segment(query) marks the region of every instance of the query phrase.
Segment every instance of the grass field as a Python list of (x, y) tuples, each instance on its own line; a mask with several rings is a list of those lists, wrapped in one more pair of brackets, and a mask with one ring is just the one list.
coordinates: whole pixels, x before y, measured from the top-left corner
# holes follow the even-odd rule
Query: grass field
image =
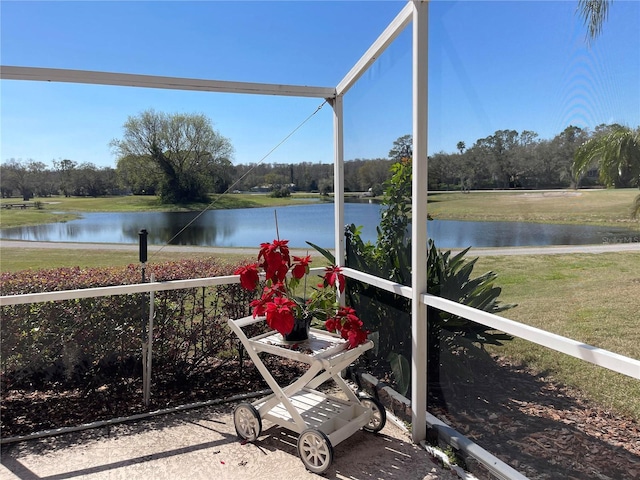
[[(21, 270), (79, 266), (85, 268), (120, 266), (125, 266), (131, 264), (139, 264), (138, 252), (137, 247), (129, 250), (94, 249), (76, 249), (70, 250), (66, 248), (13, 248), (1, 247), (0, 252), (0, 272), (12, 272)], [(148, 262), (156, 264), (176, 260), (194, 258), (206, 258), (214, 256), (213, 254), (187, 252), (189, 251), (161, 251), (157, 253), (150, 248)], [(236, 262), (256, 255), (224, 254), (223, 259), (230, 262)]]
[[(78, 218), (82, 212), (140, 212), (163, 211), (201, 211), (207, 209), (223, 209), (265, 207), (301, 204), (308, 204), (310, 199), (320, 201), (325, 199), (317, 194), (295, 194), (288, 198), (273, 198), (265, 194), (230, 194), (226, 195), (212, 195), (210, 203), (194, 203), (179, 206), (162, 204), (157, 196), (126, 196), (91, 198), (70, 197), (72, 198), (59, 197), (43, 198), (34, 200), (41, 202), (42, 208), (38, 209), (31, 208), (23, 209), (0, 209), (0, 227), (7, 227), (34, 225), (48, 223), (63, 222)], [(3, 199), (1, 203), (23, 203), (12, 199)]]
[(429, 212), (435, 219), (445, 219), (487, 221), (508, 221), (618, 226), (640, 230), (640, 221), (631, 218), (631, 207), (636, 196), (640, 193), (638, 189), (613, 189), (609, 190), (581, 190), (521, 192), (516, 191), (500, 192), (473, 192), (469, 194), (457, 193), (435, 193), (429, 195)]

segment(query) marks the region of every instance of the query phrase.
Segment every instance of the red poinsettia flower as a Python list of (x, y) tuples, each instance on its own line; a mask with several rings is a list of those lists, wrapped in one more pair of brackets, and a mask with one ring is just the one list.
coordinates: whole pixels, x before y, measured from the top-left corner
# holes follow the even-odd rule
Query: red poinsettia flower
[(266, 304), (266, 322), (271, 328), (276, 330), (285, 335), (289, 333), (293, 330), (295, 318), (293, 309), (297, 304), (286, 297), (275, 297), (272, 301)]
[(259, 265), (264, 269), (267, 280), (283, 282), (290, 267), (290, 258), (288, 244), (288, 240), (276, 240), (271, 243), (262, 243), (258, 256), (258, 260), (263, 262)]
[(292, 270), (292, 276), (297, 279), (303, 278), (305, 274), (309, 273), (309, 263), (311, 263), (311, 256), (301, 257), (294, 256), (293, 260), (295, 263)]
[(325, 326), (326, 330), (333, 333), (337, 331), (338, 321), (334, 318), (328, 318), (325, 322)]
[(265, 315), (266, 311), (266, 302), (263, 301), (263, 297), (259, 299), (255, 299), (250, 302), (250, 305), (253, 309), (253, 317), (261, 316)]
[(345, 289), (345, 276), (341, 273), (342, 271), (341, 267), (337, 266), (332, 266), (330, 267), (326, 267), (325, 271), (324, 280), (324, 286), (329, 286), (338, 288), (339, 292), (343, 293)]
[(239, 275), (242, 287), (248, 290), (255, 290), (260, 283), (260, 268), (264, 273), (263, 290), (259, 299), (250, 302), (254, 317), (265, 316), (268, 325), (285, 336), (292, 331), (296, 318), (313, 318), (326, 319), (326, 329), (332, 332), (336, 332), (348, 342), (348, 348), (353, 348), (366, 341), (368, 333), (353, 309), (346, 307), (335, 309), (333, 306), (337, 300), (336, 292), (344, 293), (345, 287), (345, 279), (340, 267), (335, 266), (326, 268), (322, 281), (308, 298), (305, 290), (301, 298), (295, 295), (300, 280), (310, 273), (311, 256), (291, 257), (287, 240), (276, 240), (270, 243), (261, 243), (257, 263), (238, 268), (235, 273)]
[(366, 342), (369, 331), (363, 328), (363, 322), (357, 316), (354, 309), (347, 307), (340, 307), (333, 317), (328, 318), (325, 322), (325, 327), (328, 331), (338, 333), (343, 339), (347, 340), (349, 349), (354, 348), (361, 344)]
[(258, 265), (256, 263), (245, 266), (240, 267), (233, 273), (240, 276), (240, 280), (241, 286), (247, 290), (251, 291), (255, 289), (257, 285), (259, 280)]
[(354, 348), (366, 342), (367, 341), (368, 331), (360, 329), (350, 329), (348, 332), (347, 340), (349, 344), (349, 348)]

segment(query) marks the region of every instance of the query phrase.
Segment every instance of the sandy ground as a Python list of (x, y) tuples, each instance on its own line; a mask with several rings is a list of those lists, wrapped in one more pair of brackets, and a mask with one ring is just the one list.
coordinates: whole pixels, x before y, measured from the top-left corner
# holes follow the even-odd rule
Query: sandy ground
[(453, 479), (458, 478), (454, 473), (439, 466), (423, 448), (412, 443), (406, 431), (389, 420), (381, 433), (376, 434), (360, 431), (335, 447), (333, 462), (327, 471), (321, 476), (307, 472), (298, 456), (296, 445), (297, 435), (276, 425), (265, 422), (263, 432), (256, 442), (242, 444), (236, 435), (231, 414), (234, 405), (228, 404), (155, 417), (133, 423), (122, 424), (2, 446), (0, 473), (1, 480), (69, 479), (149, 479), (158, 480), (241, 479), (282, 480), (327, 478), (332, 479), (391, 479), (414, 480)]

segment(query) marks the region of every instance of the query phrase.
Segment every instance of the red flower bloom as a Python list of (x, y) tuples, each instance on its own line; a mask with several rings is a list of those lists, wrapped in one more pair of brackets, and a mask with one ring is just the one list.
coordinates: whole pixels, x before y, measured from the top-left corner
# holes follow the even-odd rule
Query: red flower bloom
[(270, 243), (261, 243), (258, 255), (257, 263), (238, 268), (235, 273), (239, 275), (242, 287), (248, 290), (255, 290), (260, 283), (259, 269), (263, 269), (266, 280), (261, 281), (264, 288), (259, 299), (251, 301), (250, 305), (253, 309), (253, 317), (265, 316), (268, 325), (285, 336), (292, 331), (296, 317), (301, 318), (305, 316), (313, 318), (326, 319), (325, 327), (331, 332), (336, 332), (348, 342), (348, 348), (352, 348), (366, 341), (368, 332), (363, 329), (363, 325), (352, 308), (344, 307), (336, 309), (333, 306), (337, 300), (336, 292), (344, 293), (345, 287), (345, 279), (340, 267), (335, 266), (326, 268), (322, 281), (308, 298), (306, 289), (301, 298), (296, 296), (296, 290), (301, 279), (310, 273), (311, 256), (291, 258), (287, 240), (276, 240)]
[(369, 332), (367, 330), (355, 329), (350, 329), (348, 332), (348, 337), (347, 339), (349, 344), (349, 348), (354, 348), (361, 344), (365, 343), (367, 340), (367, 336)]
[(366, 342), (369, 331), (363, 328), (363, 322), (357, 316), (355, 310), (350, 307), (340, 307), (336, 312), (334, 316), (329, 318), (325, 321), (325, 328), (330, 332), (337, 332), (343, 339), (347, 340), (349, 349), (354, 348)]
[(285, 335), (289, 333), (293, 330), (294, 320), (293, 306), (294, 308), (296, 303), (285, 297), (275, 297), (272, 301), (266, 304), (266, 322), (271, 328), (276, 330)]
[(263, 298), (259, 299), (251, 300), (250, 305), (253, 309), (253, 317), (261, 316), (265, 315), (266, 311), (266, 304), (263, 300)]
[(341, 267), (337, 266), (330, 267), (326, 267), (324, 278), (325, 287), (327, 285), (334, 287), (337, 287), (340, 293), (343, 293), (345, 289), (345, 278), (341, 271)]
[(337, 327), (337, 322), (335, 318), (330, 318), (325, 321), (325, 327), (327, 331), (331, 332), (335, 332)]
[(267, 280), (283, 282), (289, 269), (290, 264), (290, 260), (288, 244), (288, 240), (275, 240), (271, 243), (262, 243), (258, 256), (258, 261), (262, 260), (261, 266), (265, 271)]
[(240, 280), (241, 286), (247, 290), (254, 290), (258, 283), (259, 279), (259, 275), (256, 263), (245, 266), (240, 267), (233, 273), (240, 276)]
[(305, 274), (309, 273), (309, 263), (311, 263), (311, 256), (301, 257), (294, 256), (293, 259), (295, 263), (292, 270), (292, 276), (297, 279), (303, 278)]

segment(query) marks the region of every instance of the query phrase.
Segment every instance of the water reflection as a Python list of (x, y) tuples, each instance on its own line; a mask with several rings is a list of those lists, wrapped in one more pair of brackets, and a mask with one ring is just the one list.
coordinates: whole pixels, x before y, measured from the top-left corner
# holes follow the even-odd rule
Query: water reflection
[[(59, 242), (138, 243), (138, 231), (145, 227), (149, 233), (148, 243), (159, 245), (165, 244), (234, 247), (255, 247), (260, 243), (277, 237), (273, 207), (207, 211), (201, 215), (191, 212), (86, 213), (83, 218), (63, 223), (0, 229), (0, 236), (5, 239)], [(568, 245), (614, 243), (617, 238), (638, 238), (640, 234), (617, 228), (570, 225), (554, 225), (508, 222), (468, 222), (435, 220), (428, 223), (428, 234), (442, 248)], [(307, 240), (324, 247), (332, 247), (334, 242), (334, 216), (332, 204), (312, 204), (277, 208), (279, 237), (289, 239), (292, 247), (306, 247)], [(375, 241), (381, 208), (378, 204), (362, 203), (347, 203), (345, 207), (345, 222), (362, 225), (363, 240)]]

